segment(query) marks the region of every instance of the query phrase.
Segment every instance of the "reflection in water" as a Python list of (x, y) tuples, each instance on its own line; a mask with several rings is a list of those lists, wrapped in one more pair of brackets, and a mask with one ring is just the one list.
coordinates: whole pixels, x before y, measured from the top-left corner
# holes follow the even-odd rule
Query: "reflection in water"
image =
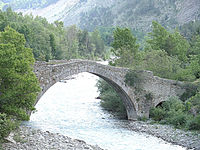
[(129, 123), (125, 120), (120, 120), (116, 119), (110, 114), (101, 109), (99, 100), (95, 99), (98, 95), (97, 89), (95, 86), (98, 77), (95, 76), (88, 73), (82, 73), (77, 75), (75, 79), (69, 80), (65, 83), (60, 82), (51, 87), (40, 100), (36, 106), (37, 112), (31, 115), (31, 119), (26, 125), (52, 132), (59, 133), (69, 136), (73, 138), (81, 139), (92, 145), (96, 145), (96, 144), (105, 149), (120, 150), (181, 150), (185, 148), (177, 146), (172, 145), (161, 140), (155, 137), (147, 135), (143, 133), (139, 133), (131, 131), (124, 127)]

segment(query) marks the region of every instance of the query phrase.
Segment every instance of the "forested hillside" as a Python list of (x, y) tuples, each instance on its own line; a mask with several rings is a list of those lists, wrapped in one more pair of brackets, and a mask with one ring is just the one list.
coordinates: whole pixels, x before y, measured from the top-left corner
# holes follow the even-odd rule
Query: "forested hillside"
[(26, 42), (26, 47), (32, 48), (34, 56), (37, 60), (44, 60), (48, 61), (50, 59), (62, 59), (83, 58), (94, 59), (98, 57), (104, 58), (105, 54), (105, 50), (104, 43), (100, 36), (98, 31), (96, 30), (90, 33), (84, 29), (84, 31), (79, 29), (75, 26), (65, 27), (63, 26), (63, 22), (56, 21), (52, 24), (48, 23), (46, 19), (41, 17), (37, 17), (29, 16), (28, 15), (24, 16), (20, 13), (19, 14), (14, 12), (10, 9), (5, 10), (7, 11), (0, 11), (0, 31), (3, 31), (5, 27), (9, 26), (25, 36)]
[(151, 22), (154, 20), (158, 22), (166, 27), (170, 28), (174, 28), (178, 25), (186, 23), (192, 20), (196, 20), (200, 19), (200, 0), (161, 0), (163, 1), (157, 0), (126, 0), (122, 1), (120, 0), (116, 0), (111, 7), (102, 7), (97, 5), (89, 11), (81, 13), (80, 24), (81, 28), (85, 28), (91, 30), (92, 30), (97, 26), (111, 26), (109, 25), (119, 26), (130, 27), (131, 29), (143, 31), (149, 31), (151, 28)]
[(200, 19), (200, 1), (198, 0), (139, 0), (104, 0), (100, 1), (96, 0), (66, 0), (68, 1), (60, 0), (48, 0), (36, 1), (28, 0), (24, 1), (20, 0), (12, 0), (8, 1), (4, 0), (4, 8), (11, 6), (15, 10), (19, 10), (25, 13), (31, 13), (35, 16), (36, 15), (40, 15), (45, 17), (52, 22), (56, 20), (63, 21), (66, 26), (70, 25), (75, 24), (83, 29), (94, 30), (98, 26), (108, 27), (115, 26), (122, 26), (129, 27), (134, 30), (145, 31), (149, 31), (151, 28), (151, 22), (154, 20), (158, 22), (162, 25), (169, 28), (174, 28), (178, 25), (186, 23), (196, 20)]

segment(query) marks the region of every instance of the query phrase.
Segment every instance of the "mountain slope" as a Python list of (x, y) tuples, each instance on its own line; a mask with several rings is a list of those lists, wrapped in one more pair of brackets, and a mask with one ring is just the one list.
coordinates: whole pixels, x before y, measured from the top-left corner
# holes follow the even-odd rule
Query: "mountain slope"
[(102, 1), (96, 0), (58, 0), (57, 2), (48, 6), (44, 8), (40, 7), (40, 8), (17, 9), (16, 11), (21, 11), (25, 13), (31, 13), (35, 16), (37, 15), (45, 17), (51, 22), (58, 20), (64, 21), (65, 26), (76, 24), (80, 27), (85, 29), (92, 30), (98, 26), (127, 26), (135, 30), (146, 31), (150, 30), (151, 23), (154, 19), (166, 27), (173, 28), (178, 25), (186, 23), (193, 20), (200, 20), (200, 0), (100, 0)]
[(89, 11), (81, 14), (80, 24), (79, 24), (82, 28), (86, 28), (92, 30), (96, 26), (107, 26), (106, 22), (107, 23), (114, 25), (124, 26), (128, 26), (132, 28), (132, 29), (146, 31), (150, 29), (151, 23), (154, 20), (158, 21), (158, 22), (167, 27), (173, 28), (178, 25), (186, 23), (193, 20), (200, 20), (200, 0), (170, 0), (132, 0), (116, 0), (110, 8), (106, 9), (100, 7), (96, 7)]

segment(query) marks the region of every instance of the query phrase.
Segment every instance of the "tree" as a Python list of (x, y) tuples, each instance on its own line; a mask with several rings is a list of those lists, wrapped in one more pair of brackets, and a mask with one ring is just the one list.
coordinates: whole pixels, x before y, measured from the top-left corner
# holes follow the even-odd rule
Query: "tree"
[(6, 27), (4, 32), (0, 32), (0, 92), (1, 90), (0, 97), (0, 113), (6, 113), (9, 115), (15, 116), (19, 119), (25, 120), (29, 119), (29, 118), (26, 112), (34, 109), (33, 105), (34, 105), (37, 96), (40, 89), (37, 78), (33, 72), (33, 68), (32, 66), (34, 62), (33, 54), (31, 49), (25, 47), (25, 39), (23, 35), (18, 33), (13, 29), (9, 27)]
[(103, 53), (104, 51), (104, 44), (103, 40), (102, 40), (98, 30), (96, 30), (98, 29), (94, 30), (94, 33), (93, 31), (91, 37), (91, 41), (95, 46), (95, 55), (99, 55)]
[(158, 23), (154, 21), (152, 23), (152, 32), (149, 33), (149, 39), (147, 41), (148, 45), (149, 43), (151, 47), (153, 50), (166, 50), (166, 41), (169, 35), (166, 29), (163, 27)]
[(147, 41), (148, 44), (150, 45), (151, 49), (156, 50), (163, 50), (167, 52), (169, 56), (177, 56), (180, 60), (185, 62), (187, 59), (187, 53), (189, 48), (189, 44), (187, 40), (182, 36), (181, 35), (178, 31), (176, 31), (173, 33), (168, 32), (167, 30), (158, 23), (154, 21), (152, 23), (152, 28), (153, 28), (151, 33), (149, 33), (149, 38)]
[(78, 39), (77, 34), (78, 36), (78, 31), (76, 26), (75, 25), (68, 27), (66, 30), (65, 36), (66, 40), (65, 42), (67, 45), (66, 50), (67, 48), (67, 54), (66, 58), (69, 59), (74, 59), (79, 57), (78, 50), (79, 46)]
[(114, 40), (112, 44), (113, 49), (112, 50), (113, 53), (118, 57), (115, 63), (122, 66), (127, 66), (133, 62), (135, 58), (138, 51), (139, 46), (136, 42), (136, 38), (133, 35), (130, 29), (126, 28), (122, 28), (122, 29), (117, 27), (113, 34), (114, 36)]
[(154, 75), (159, 76), (165, 78), (172, 79), (176, 79), (177, 75), (177, 73), (180, 69), (180, 64), (181, 64), (180, 60), (179, 60), (175, 57), (168, 56), (168, 55), (165, 51), (161, 50), (154, 50), (156, 51), (151, 51), (143, 52), (142, 57), (137, 65), (134, 69), (137, 69), (139, 66), (139, 69), (141, 69), (153, 71)]
[(55, 36), (52, 32), (49, 36), (50, 38), (50, 43), (51, 51), (51, 55), (53, 59), (57, 59), (57, 60), (62, 58), (62, 51), (59, 49), (58, 48), (56, 41)]

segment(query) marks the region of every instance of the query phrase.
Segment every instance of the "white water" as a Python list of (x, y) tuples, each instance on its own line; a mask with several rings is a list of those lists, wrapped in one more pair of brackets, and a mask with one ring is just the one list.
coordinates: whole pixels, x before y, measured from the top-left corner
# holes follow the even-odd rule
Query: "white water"
[(26, 124), (35, 128), (56, 133), (60, 133), (68, 136), (74, 138), (83, 140), (90, 144), (94, 145), (98, 145), (102, 148), (112, 150), (181, 150), (186, 149), (179, 146), (173, 145), (155, 137), (142, 133), (135, 132), (130, 130), (125, 127), (129, 122), (125, 120), (119, 120), (115, 118), (110, 114), (103, 110), (100, 106), (100, 100), (95, 99), (98, 95), (97, 89), (95, 86), (98, 77), (95, 76), (88, 73), (82, 73), (77, 75), (75, 79), (67, 80), (67, 83), (62, 83), (60, 82), (51, 87), (39, 101), (36, 106), (37, 112), (31, 115), (31, 119)]

